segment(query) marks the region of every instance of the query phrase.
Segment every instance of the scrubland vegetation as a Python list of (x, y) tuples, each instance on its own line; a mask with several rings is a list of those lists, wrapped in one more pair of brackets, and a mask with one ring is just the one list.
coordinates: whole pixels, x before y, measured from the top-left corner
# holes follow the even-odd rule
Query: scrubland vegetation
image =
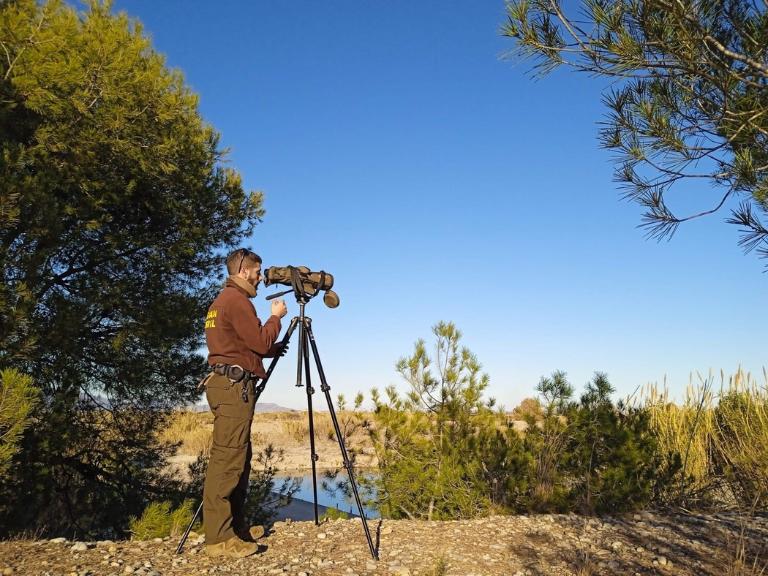
[[(441, 323), (434, 327), (435, 343), (417, 342), (413, 354), (398, 361), (397, 369), (409, 386), (405, 394), (392, 387), (371, 391), (373, 412), (363, 412), (363, 394), (349, 408), (341, 397), (338, 415), (352, 459), (374, 452), (378, 473), (360, 479), (363, 490), (386, 518), (433, 519), (469, 518), (495, 513), (561, 512), (614, 513), (653, 507), (678, 507), (702, 510), (737, 509), (745, 516), (764, 509), (768, 501), (768, 374), (758, 380), (743, 371), (690, 383), (681, 402), (672, 402), (668, 385), (648, 385), (632, 398), (616, 402), (608, 376), (597, 372), (578, 397), (564, 372), (557, 371), (539, 381), (535, 395), (508, 413), (483, 396), (489, 380), (474, 355), (460, 345), (461, 333), (451, 324)], [(125, 530), (136, 538), (175, 534), (191, 517), (191, 500), (199, 498), (213, 424), (210, 412), (168, 411), (153, 441), (161, 452), (155, 461), (145, 462), (163, 480), (145, 493), (144, 513), (125, 517)], [(269, 520), (268, 501), (275, 498), (289, 499), (297, 487), (289, 482), (275, 487), (275, 475), (284, 464), (282, 448), (294, 445), (304, 453), (308, 445), (308, 424), (305, 412), (257, 414), (253, 437), (255, 454), (250, 505), (254, 519)], [(46, 413), (29, 378), (4, 370), (0, 398), (0, 446), (3, 498), (2, 514), (11, 518), (27, 517), (29, 504), (14, 498), (14, 463), (27, 456), (23, 435)], [(107, 444), (127, 441), (113, 413), (93, 412), (90, 416), (106, 434), (92, 442)], [(337, 448), (329, 413), (317, 412), (314, 419), (316, 438), (333, 450)], [(163, 456), (174, 453), (196, 458), (184, 478), (162, 466)], [(69, 499), (74, 510), (90, 498), (73, 483)], [(333, 477), (346, 490), (343, 473)], [(132, 471), (140, 462), (123, 462)], [(92, 481), (108, 483), (109, 477)]]
[(711, 377), (690, 385), (681, 405), (670, 401), (668, 387), (648, 386), (637, 397), (617, 402), (612, 397), (614, 389), (605, 374), (597, 372), (578, 398), (563, 371), (541, 379), (537, 387), (538, 398), (525, 400), (512, 414), (524, 419), (526, 426), (516, 426), (506, 413), (493, 410), (493, 401), (482, 399), (487, 380), (471, 352), (459, 346), (460, 334), (451, 323), (435, 325), (436, 352), (431, 358), (423, 341), (417, 342), (412, 356), (402, 359), (397, 367), (411, 387), (403, 396), (392, 387), (372, 394), (376, 409), (368, 427), (379, 460), (378, 503), (386, 516), (430, 519), (468, 517), (494, 512), (572, 511), (585, 514), (628, 511), (647, 507), (674, 506), (702, 509), (736, 508), (746, 512), (765, 509), (768, 497), (768, 375), (760, 382), (740, 371), (727, 379), (722, 373), (717, 388)]
[[(488, 381), (475, 357), (460, 345), (460, 334), (451, 323), (435, 326), (435, 354), (431, 355), (427, 344), (419, 340), (412, 355), (400, 360), (397, 369), (411, 388), (403, 395), (393, 387), (371, 393), (374, 412), (361, 412), (362, 397), (356, 398), (356, 409), (338, 412), (352, 456), (369, 449), (375, 451), (378, 469), (368, 493), (377, 494), (374, 503), (385, 516), (432, 519), (468, 518), (491, 513), (561, 512), (602, 513), (671, 506), (704, 510), (736, 508), (747, 513), (765, 508), (768, 490), (768, 376), (759, 381), (740, 370), (728, 377), (721, 373), (717, 382), (711, 377), (690, 383), (681, 402), (672, 402), (668, 386), (648, 385), (632, 398), (617, 402), (607, 376), (597, 372), (578, 397), (564, 372), (554, 372), (536, 385), (537, 397), (526, 398), (511, 412), (495, 409), (493, 401), (482, 397)], [(184, 454), (206, 453), (212, 427), (211, 415), (179, 412), (162, 433), (162, 439), (178, 444)], [(304, 412), (257, 415), (271, 432), (268, 439), (256, 431), (253, 444), (294, 442), (306, 447), (309, 426)], [(328, 413), (316, 413), (314, 422), (317, 439), (333, 440), (333, 429)], [(343, 474), (337, 476), (344, 489)]]

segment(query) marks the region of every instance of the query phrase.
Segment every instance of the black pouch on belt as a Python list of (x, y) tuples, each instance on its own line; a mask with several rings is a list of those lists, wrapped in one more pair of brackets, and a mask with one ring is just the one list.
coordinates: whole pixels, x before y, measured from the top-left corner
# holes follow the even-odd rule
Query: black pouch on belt
[(227, 377), (233, 384), (240, 382), (247, 377), (250, 373), (238, 365), (216, 364), (213, 368), (214, 373)]
[(226, 375), (233, 384), (238, 383), (246, 379), (249, 373), (239, 365), (231, 365), (228, 366)]

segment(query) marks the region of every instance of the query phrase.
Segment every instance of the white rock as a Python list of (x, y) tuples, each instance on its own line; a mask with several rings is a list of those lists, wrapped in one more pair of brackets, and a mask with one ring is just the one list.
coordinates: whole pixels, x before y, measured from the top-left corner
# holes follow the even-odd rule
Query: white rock
[(55, 544), (66, 543), (67, 541), (67, 539), (63, 537), (58, 537), (60, 538), (55, 538), (50, 540), (51, 543), (57, 543)]
[(89, 547), (87, 543), (81, 542), (77, 542), (69, 549), (74, 552), (78, 552), (87, 551)]

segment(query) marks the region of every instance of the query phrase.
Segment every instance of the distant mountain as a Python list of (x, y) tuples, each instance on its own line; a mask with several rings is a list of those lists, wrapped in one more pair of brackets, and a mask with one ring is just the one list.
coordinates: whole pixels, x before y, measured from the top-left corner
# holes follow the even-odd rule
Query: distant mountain
[[(256, 404), (255, 409), (255, 413), (293, 412), (297, 412), (297, 410), (281, 406), (274, 403), (260, 403), (262, 402)], [(207, 403), (203, 402), (190, 406), (189, 410), (196, 412), (205, 412), (209, 410), (209, 407)]]
[[(279, 404), (263, 402), (265, 403), (258, 402), (255, 407), (255, 413), (262, 413), (291, 412), (297, 412), (298, 410), (293, 409), (278, 405)], [(189, 406), (188, 410), (195, 412), (205, 412), (209, 411), (209, 407), (206, 401), (202, 399), (202, 401), (193, 405)]]
[(297, 410), (281, 406), (277, 404), (273, 403), (257, 403), (255, 407), (255, 412), (259, 413), (278, 412), (297, 412)]

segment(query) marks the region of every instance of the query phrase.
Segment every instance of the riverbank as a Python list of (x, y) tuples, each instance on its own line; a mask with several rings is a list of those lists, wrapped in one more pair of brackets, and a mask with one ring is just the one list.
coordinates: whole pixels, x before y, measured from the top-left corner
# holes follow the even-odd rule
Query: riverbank
[[(310, 470), (312, 462), (310, 450), (309, 427), (307, 411), (255, 413), (251, 431), (251, 440), (255, 454), (269, 445), (283, 452), (273, 465), (281, 472)], [(170, 460), (172, 474), (178, 477), (186, 474), (187, 465), (195, 461), (200, 453), (206, 454), (210, 447), (213, 427), (213, 416), (208, 412), (197, 412), (181, 411), (174, 416), (161, 436), (164, 441), (179, 443), (179, 450)], [(378, 464), (374, 450), (366, 431), (359, 424), (368, 414), (342, 411), (338, 413), (339, 426), (349, 434), (345, 441), (348, 452), (354, 455), (356, 469), (367, 469), (376, 468)], [(340, 447), (333, 433), (333, 426), (328, 412), (318, 412), (314, 414), (315, 450), (318, 457), (316, 464), (318, 469), (341, 469), (343, 465)]]
[(721, 576), (725, 574), (760, 574), (760, 570), (733, 571), (742, 549), (763, 554), (761, 562), (767, 561), (763, 547), (768, 540), (768, 522), (765, 518), (741, 519), (734, 515), (660, 514), (647, 512), (620, 517), (586, 518), (573, 515), (496, 516), (466, 521), (432, 522), (377, 520), (369, 522), (374, 540), (379, 545), (380, 561), (372, 561), (360, 520), (337, 520), (316, 526), (310, 522), (277, 522), (267, 536), (260, 541), (260, 554), (245, 559), (226, 561), (208, 559), (202, 552), (203, 537), (193, 536), (181, 555), (174, 554), (178, 538), (149, 542), (74, 543), (60, 540), (20, 540), (0, 542), (0, 574), (95, 576), (179, 576), (193, 574), (269, 575), (274, 574), (313, 576), (363, 575), (370, 576), (528, 576), (651, 575)]

